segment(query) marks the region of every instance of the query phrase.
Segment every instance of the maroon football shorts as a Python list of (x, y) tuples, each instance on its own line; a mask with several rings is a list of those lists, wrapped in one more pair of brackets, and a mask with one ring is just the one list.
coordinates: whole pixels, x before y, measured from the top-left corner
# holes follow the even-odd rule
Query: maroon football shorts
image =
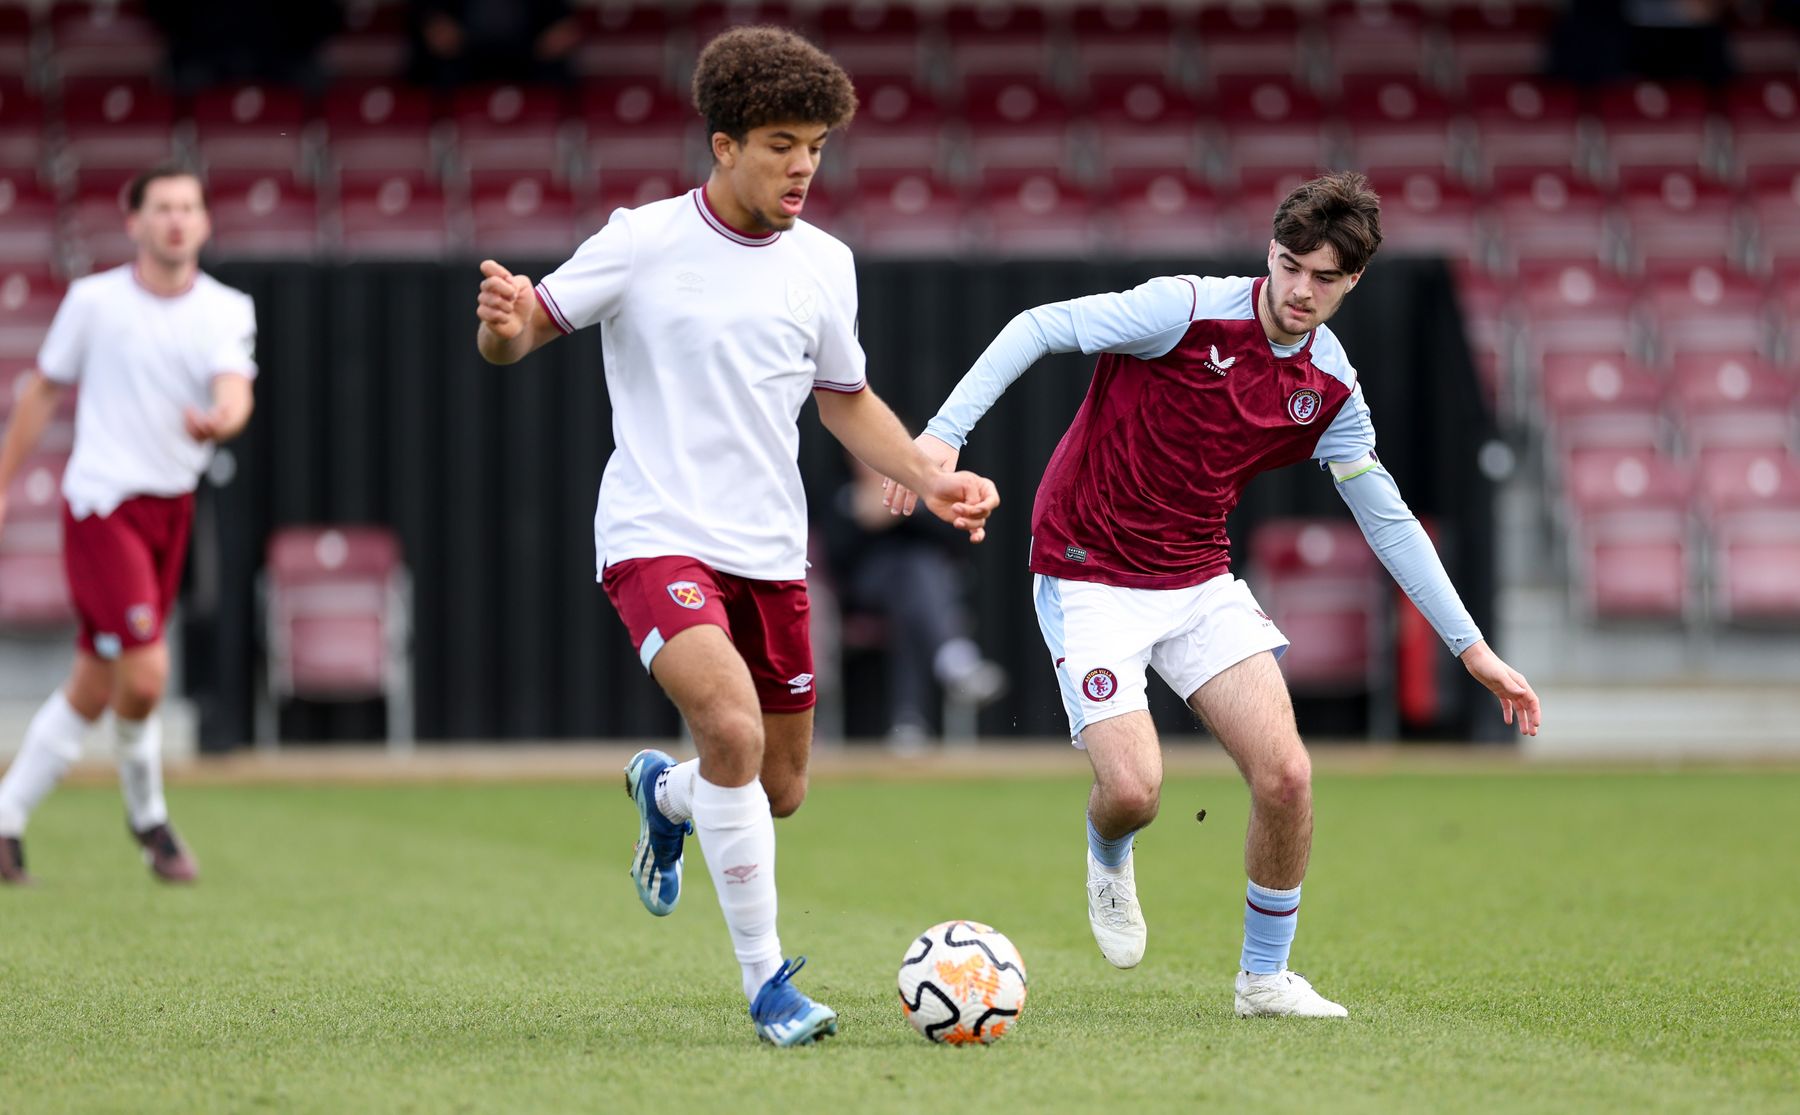
[(64, 565), (79, 623), (78, 645), (82, 650), (112, 661), (125, 651), (158, 643), (178, 593), (193, 517), (192, 493), (174, 497), (140, 496), (124, 501), (109, 515), (92, 514), (79, 520), (64, 506)]
[(681, 631), (703, 623), (718, 626), (728, 634), (749, 667), (763, 712), (798, 713), (814, 706), (816, 700), (809, 626), (809, 602), (805, 580), (773, 581), (756, 580), (717, 571), (698, 559), (681, 555), (624, 560), (606, 567), (601, 584), (626, 626), (646, 670), (665, 643)]

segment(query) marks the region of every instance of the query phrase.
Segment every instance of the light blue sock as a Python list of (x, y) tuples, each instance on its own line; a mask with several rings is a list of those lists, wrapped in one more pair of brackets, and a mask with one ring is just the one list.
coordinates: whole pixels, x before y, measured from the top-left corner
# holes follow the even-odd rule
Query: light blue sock
[(1130, 833), (1115, 839), (1104, 838), (1095, 828), (1090, 818), (1087, 823), (1087, 833), (1090, 850), (1097, 861), (1106, 867), (1119, 867), (1124, 864), (1132, 849), (1135, 833)]
[(1301, 888), (1297, 886), (1291, 890), (1270, 890), (1250, 881), (1247, 886), (1244, 939), (1240, 964), (1243, 971), (1254, 973), (1274, 973), (1285, 969), (1295, 935)]

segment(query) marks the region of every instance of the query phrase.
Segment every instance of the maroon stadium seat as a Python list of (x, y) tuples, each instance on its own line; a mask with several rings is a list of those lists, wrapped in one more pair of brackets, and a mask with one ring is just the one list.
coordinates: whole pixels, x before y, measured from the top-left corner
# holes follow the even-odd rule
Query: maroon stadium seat
[(581, 40), (571, 59), (572, 70), (585, 78), (642, 77), (664, 82), (671, 72), (668, 49), (671, 27), (666, 9), (660, 5), (613, 2), (590, 7), (583, 4), (574, 11), (581, 24)]
[(1764, 346), (1768, 334), (1765, 283), (1713, 263), (1654, 265), (1645, 276), (1645, 306), (1665, 349), (1755, 349)]
[(1420, 76), (1431, 60), (1426, 41), (1427, 13), (1418, 0), (1340, 0), (1328, 6), (1324, 19), (1325, 36), (1330, 48), (1332, 67), (1339, 76), (1368, 75)]
[(62, 110), (65, 133), (64, 156), (79, 169), (104, 168), (138, 170), (168, 158), (174, 151), (175, 105), (170, 95), (144, 79), (91, 79), (63, 83)]
[(1740, 257), (1742, 247), (1739, 236), (1739, 206), (1731, 189), (1700, 179), (1695, 172), (1658, 168), (1640, 176), (1626, 175), (1621, 183), (1621, 207), (1628, 224), (1635, 258), (1648, 264), (1663, 261), (1721, 261)]
[(529, 257), (560, 260), (568, 257), (585, 237), (573, 194), (548, 174), (488, 172), (471, 180), (470, 209), (473, 248), (480, 254), (519, 258)]
[(1290, 685), (1299, 693), (1366, 693), (1381, 685), (1382, 662), (1377, 650), (1384, 644), (1385, 624), (1380, 566), (1356, 524), (1342, 519), (1275, 519), (1259, 525), (1250, 536), (1250, 580), (1257, 597), (1292, 644), (1281, 663)]
[(1026, 168), (1051, 173), (1066, 173), (1071, 165), (1070, 126), (1074, 115), (1067, 100), (1047, 83), (1011, 76), (970, 78), (964, 92), (964, 115), (967, 125), (969, 158), (979, 174), (994, 169)]
[(1093, 126), (1098, 164), (1103, 173), (1128, 168), (1201, 168), (1203, 155), (1199, 130), (1200, 112), (1198, 104), (1183, 88), (1154, 74), (1120, 74), (1103, 74), (1091, 80), (1089, 88), (1089, 117)]
[(15, 630), (39, 630), (65, 627), (75, 620), (62, 561), (62, 503), (60, 481), (67, 457), (41, 453), (26, 460), (7, 489), (7, 529), (0, 536), (0, 628)]
[(1767, 75), (1739, 80), (1725, 94), (1725, 114), (1731, 130), (1734, 161), (1739, 169), (1752, 172), (1768, 166), (1800, 171), (1800, 85), (1791, 72), (1784, 75)]
[(276, 531), (269, 541), (264, 585), (268, 712), (289, 699), (324, 700), (386, 699), (390, 744), (408, 741), (412, 737), (410, 663), (410, 586), (397, 537), (387, 528), (368, 526), (290, 527)]
[(1622, 352), (1633, 346), (1632, 287), (1624, 279), (1590, 264), (1534, 261), (1520, 264), (1519, 301), (1534, 345), (1541, 351)]
[(1466, 81), (1489, 74), (1519, 75), (1541, 72), (1544, 68), (1548, 35), (1557, 11), (1552, 5), (1520, 3), (1472, 3), (1446, 5), (1446, 25), (1449, 37), (1452, 69)]
[(1613, 242), (1607, 201), (1601, 192), (1565, 173), (1536, 169), (1516, 174), (1496, 173), (1494, 210), (1506, 254), (1519, 261), (1544, 260), (1594, 263), (1609, 254)]
[(27, 170), (35, 174), (42, 166), (44, 159), (44, 135), (47, 123), (42, 101), (28, 90), (23, 81), (13, 77), (0, 77), (0, 171)]
[(826, 4), (818, 10), (816, 18), (823, 46), (856, 80), (860, 89), (864, 80), (893, 77), (907, 82), (919, 79), (925, 70), (926, 14), (913, 5), (875, 4), (854, 0)]
[(1455, 166), (1456, 147), (1451, 127), (1452, 114), (1448, 100), (1418, 79), (1389, 74), (1363, 74), (1345, 78), (1338, 108), (1349, 130), (1357, 165), (1366, 168), (1374, 166), (1431, 169), (1443, 173)]
[(1681, 514), (1685, 509), (1690, 488), (1689, 476), (1674, 459), (1649, 448), (1575, 447), (1568, 449), (1560, 459), (1565, 490), (1570, 503), (1582, 514), (1627, 510)]
[(210, 207), (213, 227), (212, 251), (226, 258), (308, 258), (320, 251), (320, 207), (314, 190), (290, 172), (242, 170), (209, 174)]
[(46, 264), (57, 258), (58, 207), (54, 197), (38, 186), (35, 172), (0, 172), (0, 264)]
[(1095, 201), (1082, 187), (1049, 174), (1031, 173), (990, 179), (983, 187), (978, 205), (985, 226), (985, 245), (1004, 255), (1073, 258), (1084, 257), (1099, 248)]
[(332, 165), (341, 169), (435, 172), (438, 166), (433, 138), (434, 112), (430, 96), (424, 91), (394, 82), (338, 82), (327, 90), (322, 105)]
[(1559, 443), (1566, 448), (1624, 448), (1654, 450), (1663, 433), (1660, 412), (1666, 388), (1664, 380), (1638, 362), (1609, 354), (1552, 354), (1542, 359), (1538, 377), (1544, 408)]
[(1577, 522), (1573, 542), (1577, 590), (1587, 615), (1600, 619), (1681, 621), (1696, 609), (1693, 588), (1694, 551), (1686, 523), (1681, 517), (1662, 513), (1609, 512), (1585, 516)]
[(1800, 508), (1777, 513), (1753, 512), (1723, 516), (1710, 526), (1713, 613), (1723, 620), (1736, 623), (1779, 623), (1787, 626), (1800, 621), (1800, 577), (1794, 574), (1800, 567)]
[(1578, 93), (1568, 86), (1520, 73), (1495, 73), (1473, 78), (1468, 83), (1469, 113), (1475, 127), (1481, 165), (1489, 172), (1503, 168), (1543, 169), (1568, 174), (1584, 168), (1584, 152), (1580, 129), (1580, 106)]
[(452, 245), (449, 203), (443, 191), (422, 174), (345, 172), (340, 189), (341, 252), (348, 255), (383, 258), (430, 259), (444, 255)]
[(1277, 78), (1292, 80), (1299, 78), (1305, 57), (1302, 47), (1304, 25), (1302, 16), (1295, 6), (1233, 3), (1201, 6), (1198, 12), (1195, 47), (1204, 80), (1215, 96), (1244, 81)]
[(948, 149), (946, 138), (949, 117), (936, 95), (906, 78), (888, 76), (858, 81), (857, 90), (861, 102), (852, 126), (830, 140), (823, 172), (830, 176), (840, 167), (851, 165), (865, 169), (922, 169), (935, 173), (947, 167)]
[(1000, 75), (1049, 80), (1052, 39), (1049, 15), (1042, 5), (971, 3), (958, 1), (949, 6), (942, 15), (947, 60), (954, 82), (974, 77)]
[(1, 80), (11, 80), (25, 77), (31, 70), (31, 42), (33, 31), (32, 11), (24, 5), (8, 5), (0, 8), (0, 75), (6, 75)]
[(1116, 225), (1116, 237), (1108, 249), (1124, 255), (1192, 258), (1221, 252), (1228, 245), (1237, 246), (1236, 213), (1222, 204), (1206, 180), (1185, 167), (1154, 168), (1144, 167), (1115, 170), (1106, 193)]
[(1218, 120), (1229, 165), (1241, 175), (1276, 169), (1288, 173), (1329, 164), (1324, 108), (1318, 97), (1295, 83), (1264, 76), (1251, 80), (1227, 82), (1218, 95)]
[(1597, 107), (1604, 132), (1606, 158), (1617, 168), (1647, 165), (1687, 168), (1697, 172), (1709, 164), (1707, 128), (1710, 110), (1708, 93), (1702, 86), (1639, 81), (1608, 87), (1600, 92)]
[(648, 173), (636, 176), (621, 174), (601, 180), (578, 223), (587, 236), (605, 226), (614, 211), (621, 208), (630, 209), (683, 194), (700, 183), (689, 177), (671, 172), (666, 174)]
[(136, 259), (137, 250), (126, 231), (127, 186), (137, 171), (129, 168), (111, 168), (106, 170), (85, 172), (76, 180), (74, 197), (67, 207), (72, 237), (71, 252), (87, 270), (102, 270)]
[(1181, 55), (1176, 50), (1187, 44), (1186, 28), (1181, 25), (1181, 16), (1166, 6), (1089, 0), (1075, 5), (1070, 14), (1070, 42), (1077, 76), (1090, 82), (1103, 77), (1140, 77), (1155, 80), (1171, 78), (1179, 72)]
[(883, 175), (859, 174), (854, 189), (857, 218), (856, 246), (863, 252), (876, 256), (924, 257), (963, 254), (970, 246), (967, 214), (961, 198), (953, 187), (922, 173), (896, 173)]
[(1783, 447), (1720, 449), (1706, 455), (1698, 464), (1698, 483), (1695, 497), (1698, 510), (1709, 519), (1740, 513), (1800, 513), (1800, 461)]
[(320, 56), (324, 68), (337, 79), (395, 79), (406, 70), (410, 52), (407, 34), (408, 5), (377, 0), (351, 0), (344, 4), (345, 26), (322, 45)]
[(568, 156), (563, 140), (565, 108), (560, 90), (513, 84), (494, 84), (460, 89), (451, 102), (461, 165), (470, 170), (548, 171), (561, 182), (568, 182)]
[(694, 166), (711, 162), (703, 156), (703, 127), (689, 104), (651, 81), (634, 78), (591, 82), (583, 89), (582, 114), (586, 127), (585, 150), (588, 168), (604, 181), (613, 176), (639, 177), (647, 173), (662, 174), (680, 173), (684, 179)]
[(1758, 263), (1773, 265), (1778, 272), (1785, 266), (1800, 262), (1800, 167), (1776, 169), (1772, 168), (1752, 180), (1749, 205), (1754, 225), (1752, 239)]
[(279, 171), (304, 171), (308, 117), (305, 101), (298, 91), (277, 86), (248, 84), (204, 90), (194, 96), (192, 111), (198, 155), (208, 171), (244, 168)]
[(1383, 247), (1389, 250), (1465, 258), (1475, 258), (1480, 243), (1477, 224), (1478, 208), (1474, 197), (1467, 187), (1437, 174), (1416, 171), (1403, 174), (1376, 173), (1370, 179), (1382, 199)]
[(160, 71), (165, 56), (161, 36), (139, 5), (111, 0), (60, 0), (50, 12), (53, 60), (62, 78), (117, 77), (148, 77)]

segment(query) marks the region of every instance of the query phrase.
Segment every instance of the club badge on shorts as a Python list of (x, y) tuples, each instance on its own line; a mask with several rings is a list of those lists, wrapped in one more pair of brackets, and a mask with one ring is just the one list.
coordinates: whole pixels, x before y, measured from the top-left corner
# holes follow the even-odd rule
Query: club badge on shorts
[(674, 602), (685, 608), (696, 610), (702, 607), (705, 602), (704, 592), (697, 583), (690, 580), (674, 582), (667, 585), (667, 590)]
[(1322, 398), (1318, 392), (1309, 388), (1301, 388), (1290, 395), (1287, 404), (1288, 413), (1293, 420), (1301, 425), (1310, 424), (1317, 416), (1322, 404)]
[(1088, 699), (1098, 702), (1110, 700), (1116, 694), (1117, 684), (1115, 675), (1107, 668), (1096, 668), (1087, 672), (1083, 679), (1082, 688)]
[(156, 627), (156, 612), (152, 605), (140, 602), (129, 607), (126, 614), (127, 624), (133, 635), (140, 640), (148, 640), (154, 635)]

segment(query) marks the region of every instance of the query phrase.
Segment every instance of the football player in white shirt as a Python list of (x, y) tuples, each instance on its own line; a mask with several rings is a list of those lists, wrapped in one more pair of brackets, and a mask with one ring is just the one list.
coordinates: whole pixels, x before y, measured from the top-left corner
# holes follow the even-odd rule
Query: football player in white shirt
[(629, 630), (646, 668), (674, 701), (693, 733), (700, 757), (678, 765), (662, 751), (641, 751), (627, 768), (627, 785), (641, 816), (632, 872), (641, 900), (654, 915), (667, 915), (679, 899), (683, 835), (696, 830), (731, 935), (757, 1035), (780, 1046), (809, 1043), (836, 1031), (836, 1015), (789, 982), (804, 960), (784, 961), (777, 931), (773, 816), (790, 816), (805, 797), (814, 700), (805, 573), (807, 522), (797, 459), (799, 410), (813, 396), (826, 429), (874, 470), (924, 485), (929, 509), (979, 541), (998, 497), (991, 482), (968, 472), (938, 472), (865, 380), (851, 251), (799, 218), (829, 132), (849, 121), (857, 102), (848, 77), (830, 58), (788, 30), (760, 27), (729, 30), (702, 51), (693, 82), (695, 108), (706, 121), (714, 163), (707, 184), (681, 196), (615, 214), (571, 259), (536, 285), (490, 260), (482, 264), (477, 345), (486, 360), (507, 365), (573, 329), (600, 324), (616, 446), (602, 480), (595, 523), (598, 578)]
[(5, 486), (24, 463), (65, 392), (79, 383), (75, 445), (63, 477), (65, 566), (79, 622), (78, 650), (70, 679), (34, 715), (19, 753), (0, 784), (0, 882), (27, 882), (21, 838), (29, 815), (79, 755), (84, 730), (111, 708), (128, 823), (156, 877), (182, 883), (196, 878), (196, 863), (170, 826), (162, 788), (159, 721), (154, 717), (170, 668), (163, 628), (178, 591), (192, 517), (193, 492), (216, 444), (238, 435), (252, 414), (255, 320), (252, 299), (199, 271), (197, 257), (211, 230), (202, 182), (189, 168), (164, 164), (139, 174), (129, 186), (127, 228), (139, 251), (135, 262), (74, 281), (55, 316), (0, 450), (0, 529), (4, 529)]

